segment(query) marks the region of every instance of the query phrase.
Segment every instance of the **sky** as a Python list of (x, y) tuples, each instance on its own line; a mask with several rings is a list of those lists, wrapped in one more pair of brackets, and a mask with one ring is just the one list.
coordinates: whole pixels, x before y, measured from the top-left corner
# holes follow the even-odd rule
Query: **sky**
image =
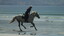
[(59, 6), (64, 6), (64, 0), (0, 0), (0, 5), (42, 5), (42, 6), (46, 5)]

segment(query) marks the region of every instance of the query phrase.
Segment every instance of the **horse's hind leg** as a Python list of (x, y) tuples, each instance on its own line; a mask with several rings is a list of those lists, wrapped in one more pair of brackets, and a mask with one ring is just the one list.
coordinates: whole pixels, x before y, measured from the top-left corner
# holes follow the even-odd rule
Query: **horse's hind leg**
[(22, 31), (20, 27), (20, 22), (18, 21), (19, 24), (18, 24), (20, 31)]
[(21, 25), (26, 29), (26, 28), (21, 21)]
[(32, 28), (34, 25), (35, 30), (37, 31), (37, 30), (34, 23), (30, 23), (33, 25)]

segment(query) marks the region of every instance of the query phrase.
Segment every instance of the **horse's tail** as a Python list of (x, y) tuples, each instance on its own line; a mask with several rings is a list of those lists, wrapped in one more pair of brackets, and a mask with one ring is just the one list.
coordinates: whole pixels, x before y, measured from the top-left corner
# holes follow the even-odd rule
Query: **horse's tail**
[(10, 23), (13, 23), (15, 21), (16, 17), (14, 17), (11, 21)]

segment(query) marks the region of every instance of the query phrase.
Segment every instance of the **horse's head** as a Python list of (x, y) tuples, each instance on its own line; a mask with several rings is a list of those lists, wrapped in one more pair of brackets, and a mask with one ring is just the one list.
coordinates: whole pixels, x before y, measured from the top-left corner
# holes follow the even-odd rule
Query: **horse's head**
[(32, 14), (37, 17), (40, 18), (39, 14), (35, 11), (33, 11)]

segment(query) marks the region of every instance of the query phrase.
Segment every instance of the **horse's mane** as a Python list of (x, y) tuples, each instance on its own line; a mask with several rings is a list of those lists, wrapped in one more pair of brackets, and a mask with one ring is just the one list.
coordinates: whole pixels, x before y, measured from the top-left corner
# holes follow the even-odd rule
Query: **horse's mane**
[[(38, 12), (35, 11), (33, 11), (29, 14), (34, 14)], [(17, 14), (20, 16), (24, 16), (24, 12), (23, 14)]]
[(31, 14), (33, 14), (38, 13), (36, 11), (32, 11)]

